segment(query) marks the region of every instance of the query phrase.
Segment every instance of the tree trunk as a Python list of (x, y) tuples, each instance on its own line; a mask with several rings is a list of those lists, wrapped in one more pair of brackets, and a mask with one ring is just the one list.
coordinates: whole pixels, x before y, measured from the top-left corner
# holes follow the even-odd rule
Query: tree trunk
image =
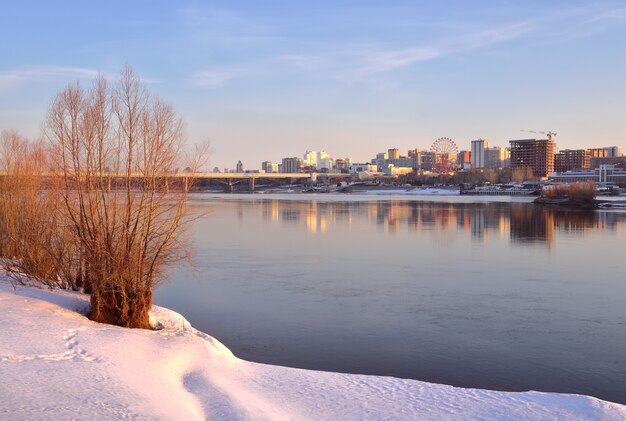
[(94, 288), (91, 294), (91, 311), (89, 315), (90, 319), (96, 322), (117, 325), (122, 327), (152, 329), (149, 320), (149, 311), (152, 305), (152, 293), (150, 290), (138, 292), (133, 292), (125, 291), (119, 286), (111, 286), (111, 289), (104, 291)]

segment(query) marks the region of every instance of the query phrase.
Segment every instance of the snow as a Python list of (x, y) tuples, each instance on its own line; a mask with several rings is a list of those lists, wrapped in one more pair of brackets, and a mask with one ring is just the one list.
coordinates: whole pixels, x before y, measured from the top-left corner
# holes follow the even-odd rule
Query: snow
[(395, 194), (418, 195), (442, 195), (455, 196), (460, 194), (458, 189), (454, 190), (450, 189), (434, 188), (407, 188), (403, 189), (389, 189), (387, 190), (383, 189), (365, 190), (364, 193), (369, 194)]
[(489, 196), (461, 195), (454, 191), (446, 190), (440, 190), (447, 193), (435, 194), (422, 194), (420, 190), (416, 190), (412, 193), (398, 189), (394, 190), (371, 190), (370, 193), (362, 192), (348, 194), (344, 193), (257, 193), (253, 194), (247, 193), (195, 193), (191, 195), (192, 199), (199, 201), (214, 199), (225, 200), (270, 200), (293, 201), (340, 202), (371, 202), (388, 201), (462, 203), (482, 203), (493, 202), (516, 203), (530, 203), (536, 198), (532, 196)]
[(585, 396), (534, 392), (514, 393), (459, 388), (397, 378), (320, 372), (258, 364), (238, 359), (216, 339), (191, 327), (181, 314), (155, 306), (150, 317), (162, 329), (153, 331), (128, 329), (91, 322), (83, 314), (88, 308), (88, 298), (78, 293), (25, 287), (13, 288), (0, 272), (0, 419), (108, 419), (131, 418), (162, 419), (249, 419), (346, 420), (369, 419), (425, 419), (434, 420), (465, 419), (626, 420), (626, 407)]

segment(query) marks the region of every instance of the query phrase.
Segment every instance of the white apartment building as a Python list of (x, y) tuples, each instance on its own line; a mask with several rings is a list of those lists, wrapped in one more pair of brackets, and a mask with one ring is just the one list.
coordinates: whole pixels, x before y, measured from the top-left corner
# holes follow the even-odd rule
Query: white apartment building
[(485, 149), (489, 147), (489, 142), (483, 139), (479, 139), (471, 141), (471, 167), (477, 169), (481, 168), (485, 168)]

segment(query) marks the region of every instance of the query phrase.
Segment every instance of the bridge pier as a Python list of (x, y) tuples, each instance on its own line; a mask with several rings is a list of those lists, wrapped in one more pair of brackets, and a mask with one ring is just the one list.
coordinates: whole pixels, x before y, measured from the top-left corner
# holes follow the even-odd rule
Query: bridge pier
[(253, 177), (251, 177), (249, 182), (250, 192), (253, 193), (254, 193), (255, 185), (255, 178)]
[(233, 183), (231, 179), (227, 179), (224, 183), (224, 193), (232, 193), (233, 189)]

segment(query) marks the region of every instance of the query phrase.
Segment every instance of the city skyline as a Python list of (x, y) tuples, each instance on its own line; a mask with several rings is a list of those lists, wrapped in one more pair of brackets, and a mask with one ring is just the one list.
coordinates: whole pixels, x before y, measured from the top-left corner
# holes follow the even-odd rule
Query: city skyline
[(403, 151), (415, 148), (428, 149), (434, 140), (445, 135), (456, 141), (460, 149), (469, 149), (469, 141), (483, 137), (495, 145), (508, 146), (508, 140), (533, 137), (519, 130), (555, 130), (560, 150), (625, 144), (624, 108), (626, 59), (619, 53), (626, 35), (626, 8), (618, 2), (554, 2), (547, 6), (541, 2), (510, 3), (483, 1), (471, 6), (458, 1), (438, 4), (399, 2), (383, 7), (371, 2), (320, 3), (305, 7), (272, 2), (262, 6), (245, 2), (201, 3), (135, 2), (128, 4), (113, 1), (105, 4), (65, 3), (65, 7), (35, 2), (12, 3), (4, 8), (0, 32), (7, 41), (0, 63), (0, 126), (36, 139), (53, 95), (77, 78), (87, 82), (99, 71), (113, 78), (126, 62), (186, 120), (189, 143), (210, 140), (213, 152), (209, 166), (233, 168), (240, 159), (246, 168), (258, 168), (263, 161), (301, 155), (304, 150), (326, 150), (338, 157), (351, 156), (355, 162), (365, 162), (391, 144)]

